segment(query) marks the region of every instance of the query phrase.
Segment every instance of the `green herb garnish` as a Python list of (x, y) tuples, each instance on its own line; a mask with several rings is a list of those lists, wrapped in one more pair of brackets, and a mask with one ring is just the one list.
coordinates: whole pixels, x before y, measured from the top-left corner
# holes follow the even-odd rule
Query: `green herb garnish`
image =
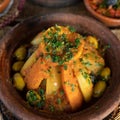
[(76, 32), (75, 28), (71, 26), (68, 26), (69, 30), (72, 32)]
[(59, 104), (63, 103), (62, 102), (62, 101), (59, 97), (57, 100), (58, 105)]
[(80, 38), (76, 38), (75, 41), (75, 46), (78, 47), (80, 43)]
[(49, 105), (49, 109), (52, 113), (53, 112), (55, 111), (55, 107), (53, 105)]
[(67, 65), (65, 64), (64, 66), (64, 70), (67, 70)]

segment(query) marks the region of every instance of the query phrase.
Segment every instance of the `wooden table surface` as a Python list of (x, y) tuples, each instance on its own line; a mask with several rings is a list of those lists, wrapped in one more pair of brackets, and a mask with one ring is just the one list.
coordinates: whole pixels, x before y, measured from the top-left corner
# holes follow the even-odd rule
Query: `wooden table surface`
[[(5, 33), (6, 35), (8, 31), (9, 32), (11, 29), (12, 28), (18, 23), (30, 17), (32, 17), (38, 15), (42, 15), (47, 14), (54, 13), (58, 12), (71, 13), (88, 16), (93, 18), (93, 16), (91, 16), (85, 8), (85, 7), (82, 0), (81, 0), (76, 4), (66, 7), (56, 8), (51, 8), (45, 7), (35, 4), (32, 3), (31, 0), (27, 0), (24, 7), (22, 11), (18, 17), (18, 18), (15, 19), (12, 23), (1, 29), (0, 30), (0, 38), (1, 40), (3, 36), (4, 38)], [(109, 29), (117, 36), (120, 41), (120, 28), (107, 28)], [(1, 113), (0, 114), (0, 120), (2, 120)]]

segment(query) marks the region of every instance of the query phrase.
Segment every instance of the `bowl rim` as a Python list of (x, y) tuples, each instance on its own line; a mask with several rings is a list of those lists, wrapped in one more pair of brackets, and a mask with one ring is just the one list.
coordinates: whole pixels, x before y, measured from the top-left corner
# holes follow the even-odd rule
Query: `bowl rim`
[(57, 8), (57, 7), (61, 8), (59, 7), (65, 7), (69, 6), (73, 4), (77, 4), (76, 3), (80, 1), (78, 0), (49, 0), (51, 1), (47, 0), (48, 1), (40, 0), (30, 0), (36, 4), (38, 4), (42, 6), (49, 7)]
[[(9, 32), (7, 34), (3, 39), (1, 44), (0, 45), (0, 50), (1, 52), (0, 56), (0, 60), (1, 62), (2, 51), (4, 47), (4, 43), (3, 41), (7, 41), (12, 33), (15, 32), (16, 32), (16, 30), (22, 26), (25, 26), (23, 25), (28, 24), (32, 22), (43, 20), (44, 20), (45, 17), (49, 18), (49, 17), (51, 18), (55, 16), (60, 16), (60, 19), (62, 15), (70, 17), (71, 19), (74, 18), (74, 17), (79, 19), (88, 21), (87, 26), (89, 26), (89, 23), (95, 23), (95, 26), (97, 26), (104, 31), (108, 31), (106, 32), (111, 34), (109, 35), (116, 41), (120, 44), (120, 42), (118, 42), (118, 40), (116, 36), (105, 26), (99, 22), (89, 17), (85, 16), (76, 15), (69, 13), (70, 14), (62, 13), (52, 13), (52, 14), (40, 16), (36, 16), (36, 17), (29, 18), (18, 24)], [(4, 94), (3, 88), (6, 88), (6, 86), (2, 84), (2, 80), (0, 83), (0, 96), (2, 101), (8, 108), (9, 109), (11, 109), (11, 112), (14, 113), (16, 109), (14, 107), (16, 106), (22, 108), (23, 108), (24, 105), (22, 104), (16, 104), (20, 102), (18, 100), (15, 104), (14, 102), (15, 106), (12, 108), (11, 108), (13, 102), (16, 98), (15, 97), (10, 99), (6, 102), (7, 101), (3, 101), (6, 99), (6, 95), (4, 95)], [(101, 114), (101, 115), (98, 114), (97, 116), (94, 114), (89, 117), (92, 118), (93, 118), (94, 115), (94, 120), (98, 120), (98, 118), (102, 119), (112, 112), (119, 103), (120, 97), (119, 93), (117, 96), (118, 98), (115, 100), (114, 101), (112, 105), (109, 105), (109, 110), (107, 109), (103, 111), (106, 112)], [(30, 111), (27, 110), (29, 109), (24, 108), (25, 110), (23, 114), (21, 110), (15, 112), (17, 112), (17, 117), (19, 118), (23, 117), (27, 114), (29, 114), (28, 118), (24, 119), (27, 120), (31, 118), (31, 117), (35, 117), (33, 113)], [(79, 115), (81, 115), (83, 118), (83, 114), (82, 116), (79, 112), (71, 114), (69, 115), (71, 116), (67, 117), (69, 119), (67, 120), (71, 119), (72, 116), (74, 120), (75, 120), (79, 119)], [(83, 109), (83, 113), (89, 112), (90, 108), (97, 109), (93, 107), (96, 107), (94, 106), (91, 107), (84, 110)], [(46, 119), (42, 117), (42, 119), (40, 116), (36, 116), (36, 118), (44, 120), (47, 120), (47, 117)], [(2, 70), (0, 68), (0, 74)], [(2, 79), (0, 75), (0, 81)], [(11, 101), (11, 106), (9, 104)], [(65, 114), (65, 116), (69, 116), (66, 114)], [(6, 92), (8, 92), (7, 96), (9, 93), (9, 91)], [(2, 85), (4, 86), (1, 87), (1, 85)], [(94, 104), (95, 105), (98, 103)], [(8, 79), (7, 77), (6, 79)], [(33, 120), (35, 120), (34, 118)], [(28, 21), (29, 19), (29, 22)], [(119, 64), (120, 66), (120, 63)]]
[[(105, 16), (98, 13), (96, 11), (92, 9), (92, 7), (90, 7), (89, 0), (84, 0), (84, 4), (85, 4), (85, 6), (90, 13), (95, 17), (103, 22), (105, 21), (110, 21), (111, 22), (111, 25), (107, 25), (107, 26), (111, 26), (112, 27), (113, 26), (114, 27), (114, 25), (112, 25), (112, 23), (116, 23), (119, 24), (120, 27), (120, 18), (117, 19), (117, 18), (107, 17), (107, 16)], [(107, 23), (106, 23), (107, 24)], [(115, 26), (116, 26), (116, 25)]]

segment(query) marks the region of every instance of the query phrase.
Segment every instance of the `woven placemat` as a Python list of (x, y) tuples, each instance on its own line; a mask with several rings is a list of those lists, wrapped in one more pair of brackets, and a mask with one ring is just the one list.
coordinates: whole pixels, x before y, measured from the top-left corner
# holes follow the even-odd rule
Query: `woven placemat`
[[(4, 120), (19, 120), (7, 109), (1, 101), (0, 102), (0, 111), (2, 115), (3, 119)], [(120, 105), (118, 106), (117, 106), (115, 110), (108, 116), (103, 120), (120, 120)]]
[(11, 112), (7, 109), (1, 101), (0, 102), (0, 111), (2, 115), (3, 119), (4, 120), (19, 120), (17, 118), (13, 116)]
[(25, 1), (26, 0), (14, 0), (14, 1), (10, 9), (4, 16), (0, 17), (0, 29), (7, 25), (11, 22), (18, 16), (22, 9), (24, 5)]

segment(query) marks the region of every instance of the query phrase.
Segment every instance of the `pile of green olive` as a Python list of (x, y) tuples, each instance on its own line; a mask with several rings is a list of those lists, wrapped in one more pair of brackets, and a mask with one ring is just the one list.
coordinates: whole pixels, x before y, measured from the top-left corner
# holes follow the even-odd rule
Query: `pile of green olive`
[(24, 65), (24, 61), (27, 55), (27, 51), (26, 46), (21, 46), (17, 49), (16, 49), (13, 56), (15, 59), (14, 63), (12, 65), (12, 71), (14, 72), (13, 79), (13, 84), (16, 89), (22, 91), (24, 89), (25, 85), (25, 83), (21, 74), (20, 75), (20, 71), (23, 65)]

